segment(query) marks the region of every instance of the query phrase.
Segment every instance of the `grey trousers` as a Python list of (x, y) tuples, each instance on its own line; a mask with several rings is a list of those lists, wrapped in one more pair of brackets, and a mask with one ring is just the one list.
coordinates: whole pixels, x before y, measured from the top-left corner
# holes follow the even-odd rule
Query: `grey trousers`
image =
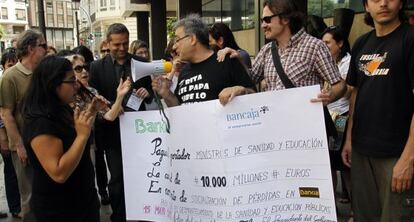
[(21, 200), (21, 210), (24, 222), (34, 222), (35, 220), (33, 212), (31, 212), (30, 206), (30, 202), (32, 191), (32, 187), (33, 169), (31, 165), (29, 164), (25, 166), (23, 165), (18, 156), (16, 151), (12, 151), (11, 153), (13, 164), (15, 168), (18, 184)]
[(398, 158), (376, 158), (365, 156), (353, 150), (352, 153), (351, 178), (352, 194), (352, 202), (354, 213), (354, 218), (356, 222), (410, 222), (414, 221), (414, 188), (412, 184), (411, 189), (400, 194), (391, 191), (392, 173)]

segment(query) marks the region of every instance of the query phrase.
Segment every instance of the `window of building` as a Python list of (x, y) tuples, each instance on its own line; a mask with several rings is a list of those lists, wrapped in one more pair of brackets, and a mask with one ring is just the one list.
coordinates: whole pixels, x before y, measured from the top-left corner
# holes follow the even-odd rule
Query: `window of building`
[(55, 47), (59, 49), (65, 48), (64, 47), (63, 31), (64, 30), (54, 30), (55, 40)]
[(254, 17), (255, 11), (254, 13), (255, 5), (254, 0), (202, 0), (202, 11), (203, 19), (208, 25), (212, 25), (213, 23), (220, 22), (226, 23), (233, 31), (243, 30), (247, 29), (251, 29), (255, 27)]
[(16, 19), (19, 20), (26, 20), (26, 10), (22, 9), (15, 9), (16, 15)]
[(63, 15), (63, 2), (58, 2), (60, 1), (56, 2), (57, 8), (57, 14), (59, 15)]
[(52, 2), (46, 2), (46, 14), (47, 26), (49, 27), (53, 27), (55, 26), (54, 21), (53, 6)]
[(67, 11), (66, 9), (67, 13), (66, 11), (67, 15), (73, 15), (72, 7), (72, 3), (68, 2), (66, 3), (66, 7)]
[(64, 16), (62, 15), (57, 15), (57, 21), (58, 27), (64, 27)]
[(100, 11), (107, 11), (107, 0), (101, 0), (99, 1), (100, 5), (99, 4)]
[(52, 2), (46, 2), (46, 13), (49, 14), (53, 14), (53, 6)]
[(25, 28), (24, 30), (24, 26), (13, 26), (13, 34), (19, 34), (23, 32), (24, 32)]
[(68, 15), (67, 18), (67, 27), (72, 28), (74, 27), (73, 16), (72, 15)]
[(73, 35), (73, 31), (71, 30), (66, 30), (65, 33), (65, 40), (66, 42), (70, 42), (73, 41), (74, 36)]
[(8, 11), (6, 7), (1, 7), (1, 19), (8, 19)]
[(54, 27), (55, 23), (54, 25), (54, 18), (53, 14), (47, 14), (46, 18), (47, 20), (47, 26), (50, 27)]
[(333, 16), (334, 9), (339, 8), (349, 8), (353, 10), (357, 13), (364, 12), (365, 10), (363, 4), (361, 0), (308, 0), (308, 14), (312, 15), (316, 15), (324, 18)]
[(48, 44), (53, 45), (53, 39), (52, 30), (48, 29), (46, 29), (46, 37), (48, 41)]
[(114, 0), (110, 0), (110, 10), (115, 10), (116, 8), (116, 1)]

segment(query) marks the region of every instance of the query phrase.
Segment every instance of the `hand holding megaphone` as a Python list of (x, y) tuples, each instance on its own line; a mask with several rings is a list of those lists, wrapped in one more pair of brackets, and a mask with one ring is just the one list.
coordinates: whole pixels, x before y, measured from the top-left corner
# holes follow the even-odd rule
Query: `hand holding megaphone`
[(133, 81), (135, 82), (140, 79), (147, 76), (152, 75), (160, 75), (171, 72), (172, 67), (172, 63), (164, 60), (155, 60), (151, 62), (144, 62), (133, 59), (131, 59), (131, 73)]
[(167, 78), (166, 78), (163, 76), (156, 76), (152, 81), (152, 89), (159, 95), (163, 98), (165, 98), (169, 95), (170, 91), (170, 86), (171, 88), (172, 81)]
[(167, 78), (170, 80), (172, 80), (174, 75), (178, 77), (179, 73), (181, 73), (181, 71), (183, 68), (187, 63), (188, 62), (183, 61), (178, 58), (177, 58), (172, 61), (172, 68), (171, 72), (167, 75)]

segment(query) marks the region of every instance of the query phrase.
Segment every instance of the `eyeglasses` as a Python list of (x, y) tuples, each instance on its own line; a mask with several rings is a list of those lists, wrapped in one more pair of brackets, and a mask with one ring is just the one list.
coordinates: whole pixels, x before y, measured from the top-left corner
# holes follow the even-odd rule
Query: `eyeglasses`
[(182, 39), (186, 38), (190, 36), (188, 33), (187, 35), (186, 35), (182, 37), (177, 39), (177, 36), (174, 40), (174, 44), (175, 44), (182, 40)]
[(76, 77), (74, 77), (66, 80), (62, 80), (62, 83), (65, 83), (74, 85), (78, 82), (77, 81)]
[(84, 68), (85, 71), (88, 71), (89, 70), (89, 66), (85, 64), (86, 65), (78, 65), (73, 68), (74, 71), (78, 73), (82, 72)]
[(265, 22), (266, 23), (268, 24), (271, 23), (271, 19), (274, 17), (279, 16), (283, 13), (277, 13), (279, 14), (275, 14), (270, 16), (266, 16), (262, 18), (261, 19), (261, 23)]
[(48, 47), (46, 43), (42, 44), (38, 44), (37, 47), (41, 47), (46, 50), (47, 50), (47, 46)]
[(110, 53), (110, 49), (106, 49), (99, 51), (103, 54), (106, 53)]

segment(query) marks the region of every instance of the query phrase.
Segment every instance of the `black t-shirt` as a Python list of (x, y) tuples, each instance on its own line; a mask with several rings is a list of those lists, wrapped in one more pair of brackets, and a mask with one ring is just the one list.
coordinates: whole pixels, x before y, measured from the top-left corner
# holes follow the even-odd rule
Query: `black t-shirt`
[(414, 109), (414, 98), (413, 94), (414, 82), (414, 28), (402, 23), (396, 30), (385, 36), (381, 37), (377, 37), (374, 30), (360, 37), (353, 46), (352, 56), (347, 81), (349, 85), (356, 87), (358, 91), (355, 104), (354, 112), (352, 136), (352, 145), (355, 150), (365, 155), (375, 157), (399, 157), (403, 150), (407, 141)]
[(254, 84), (248, 75), (246, 70), (237, 58), (231, 59), (228, 57), (222, 62), (218, 62), (216, 53), (215, 53), (207, 59), (199, 63), (194, 63), (186, 65), (181, 72), (178, 79), (178, 84), (175, 93), (181, 105), (182, 104), (207, 101), (217, 99), (220, 92), (225, 88), (235, 86), (242, 86), (248, 88), (254, 88)]
[(91, 203), (97, 195), (94, 183), (95, 176), (93, 166), (90, 158), (89, 143), (85, 148), (83, 155), (78, 165), (65, 183), (61, 184), (52, 180), (41, 165), (30, 144), (31, 140), (37, 136), (46, 134), (54, 136), (58, 138), (62, 141), (64, 153), (68, 151), (76, 137), (76, 132), (74, 128), (67, 123), (60, 120), (45, 116), (41, 116), (29, 120), (25, 120), (25, 124), (23, 132), (23, 138), (29, 159), (34, 171), (32, 187), (32, 202), (34, 206), (39, 209), (44, 208), (50, 211), (58, 212), (62, 217), (67, 216), (71, 217), (80, 214), (90, 208)]

